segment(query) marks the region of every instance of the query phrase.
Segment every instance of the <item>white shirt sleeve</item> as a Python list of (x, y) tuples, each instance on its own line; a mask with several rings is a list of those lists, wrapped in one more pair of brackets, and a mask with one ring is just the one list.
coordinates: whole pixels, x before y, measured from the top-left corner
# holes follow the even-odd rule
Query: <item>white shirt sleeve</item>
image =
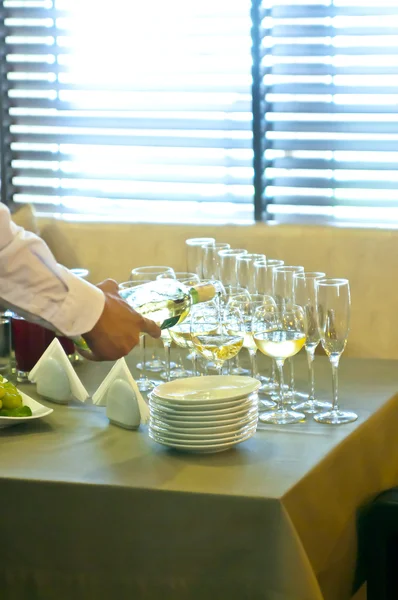
[(101, 290), (74, 275), (64, 267), (58, 264), (45, 242), (35, 235), (12, 223), (8, 208), (0, 202), (0, 305), (14, 309), (23, 316), (27, 315), (34, 320), (43, 320), (65, 335), (70, 337), (78, 336), (90, 331), (101, 316), (106, 298)]

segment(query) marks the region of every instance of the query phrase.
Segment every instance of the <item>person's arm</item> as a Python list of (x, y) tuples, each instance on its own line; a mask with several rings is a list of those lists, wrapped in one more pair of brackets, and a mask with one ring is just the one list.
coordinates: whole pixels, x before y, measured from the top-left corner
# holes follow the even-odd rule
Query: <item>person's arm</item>
[(44, 320), (51, 324), (59, 331), (68, 336), (77, 336), (92, 330), (104, 310), (105, 300), (104, 294), (100, 289), (77, 277), (58, 264), (44, 241), (35, 235), (16, 226), (11, 220), (9, 211), (5, 205), (0, 204), (0, 298), (3, 305), (10, 306), (32, 317)]
[(58, 264), (44, 241), (14, 224), (6, 206), (0, 203), (0, 305), (13, 309), (21, 315), (33, 320), (44, 322), (68, 337), (73, 337), (83, 335), (97, 358), (105, 360), (116, 359), (128, 353), (138, 342), (140, 331), (146, 332), (155, 337), (159, 337), (160, 329), (153, 322), (143, 318), (126, 304), (117, 293), (117, 283), (108, 281), (96, 287), (70, 273), (66, 268)]

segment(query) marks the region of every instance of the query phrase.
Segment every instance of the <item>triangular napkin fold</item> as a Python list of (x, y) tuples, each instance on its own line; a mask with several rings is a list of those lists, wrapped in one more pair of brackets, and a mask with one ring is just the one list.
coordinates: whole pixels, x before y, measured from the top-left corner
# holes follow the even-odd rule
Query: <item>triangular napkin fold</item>
[(107, 393), (111, 384), (117, 379), (121, 379), (130, 385), (134, 392), (137, 399), (141, 419), (141, 423), (147, 424), (149, 420), (149, 409), (140, 392), (136, 382), (129, 369), (124, 358), (120, 358), (115, 364), (95, 393), (92, 398), (94, 404), (101, 406), (106, 406)]
[(41, 375), (46, 369), (42, 369), (42, 365), (46, 364), (47, 359), (51, 359), (55, 360), (65, 373), (70, 385), (71, 394), (79, 401), (84, 402), (89, 398), (89, 395), (73, 368), (69, 360), (58, 339), (55, 338), (41, 357), (29, 374), (29, 380), (33, 383), (37, 384), (40, 379)]

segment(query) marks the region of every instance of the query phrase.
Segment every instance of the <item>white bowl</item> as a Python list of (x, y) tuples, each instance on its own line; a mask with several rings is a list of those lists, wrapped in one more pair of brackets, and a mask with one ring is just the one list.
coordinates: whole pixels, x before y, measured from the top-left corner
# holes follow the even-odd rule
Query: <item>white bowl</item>
[(179, 379), (169, 382), (161, 384), (153, 389), (152, 394), (163, 401), (171, 401), (175, 404), (187, 404), (198, 403), (202, 404), (228, 402), (245, 397), (258, 390), (261, 384), (258, 380), (250, 377), (214, 375), (216, 376), (210, 376), (192, 377), (183, 379)]

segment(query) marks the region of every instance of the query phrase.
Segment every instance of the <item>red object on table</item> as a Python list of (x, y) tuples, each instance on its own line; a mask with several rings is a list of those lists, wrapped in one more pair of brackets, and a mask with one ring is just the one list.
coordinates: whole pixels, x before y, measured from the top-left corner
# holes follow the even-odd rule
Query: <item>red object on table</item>
[(57, 336), (59, 341), (65, 352), (69, 357), (75, 353), (75, 348), (74, 344), (72, 340), (66, 337), (62, 336)]
[(12, 332), (13, 344), (15, 352), (16, 365), (17, 371), (28, 372), (32, 369), (55, 337), (55, 333), (37, 324), (29, 322), (22, 318), (15, 315), (12, 318)]

